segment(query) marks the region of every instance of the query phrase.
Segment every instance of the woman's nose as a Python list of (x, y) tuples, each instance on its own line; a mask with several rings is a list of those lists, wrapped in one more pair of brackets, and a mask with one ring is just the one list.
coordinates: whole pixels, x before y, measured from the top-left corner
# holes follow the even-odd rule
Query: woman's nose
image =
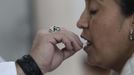
[(77, 23), (77, 27), (80, 28), (85, 29), (83, 28), (88, 28), (88, 21), (89, 23), (88, 16), (89, 18), (87, 11), (85, 9), (84, 11), (80, 17), (79, 21)]

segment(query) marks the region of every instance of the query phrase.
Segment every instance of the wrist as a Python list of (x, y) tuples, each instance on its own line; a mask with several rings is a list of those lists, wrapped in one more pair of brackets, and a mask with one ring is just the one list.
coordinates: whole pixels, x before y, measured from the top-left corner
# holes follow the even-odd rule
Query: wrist
[(30, 55), (34, 60), (40, 69), (43, 74), (47, 73), (48, 72), (48, 68), (50, 68), (46, 65), (44, 65), (44, 61), (40, 61), (42, 60), (40, 58), (35, 56), (31, 54)]
[(25, 75), (23, 71), (20, 66), (16, 63), (16, 65), (17, 75)]
[(43, 75), (41, 71), (40, 70), (40, 69), (34, 60), (30, 55), (26, 55), (24, 56), (20, 59), (19, 59), (15, 62), (20, 66), (17, 68), (21, 67), (21, 68), (25, 74), (26, 75)]

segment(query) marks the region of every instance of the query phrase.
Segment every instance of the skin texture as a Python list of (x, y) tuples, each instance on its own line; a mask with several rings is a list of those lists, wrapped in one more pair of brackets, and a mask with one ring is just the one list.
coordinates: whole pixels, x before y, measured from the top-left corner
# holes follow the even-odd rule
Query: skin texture
[[(120, 72), (124, 65), (127, 60), (129, 59), (133, 52), (134, 46), (134, 42), (129, 40), (128, 37), (130, 29), (134, 29), (134, 24), (131, 23), (134, 22), (134, 20), (132, 16), (128, 17), (125, 17), (120, 10), (120, 6), (114, 1), (116, 0), (86, 0), (86, 7), (79, 20), (77, 26), (83, 30), (81, 36), (91, 41), (92, 45), (89, 47), (84, 48), (88, 55), (87, 61), (88, 65), (88, 75), (109, 75), (110, 70), (113, 69), (118, 72)], [(82, 44), (80, 40), (77, 35), (67, 30), (63, 29), (60, 32), (50, 33), (42, 30), (38, 32), (34, 41), (32, 48), (29, 53), (33, 58), (36, 62), (43, 73), (49, 72), (52, 71), (58, 67), (63, 61), (77, 52), (82, 48)], [(17, 68), (17, 71), (18, 75), (25, 75), (22, 70), (19, 66), (20, 65), (16, 64)], [(59, 43), (62, 43), (66, 46), (62, 49), (60, 49), (55, 45)]]
[(86, 0), (86, 7), (79, 20), (77, 26), (82, 29), (83, 29), (83, 31), (81, 35), (82, 36), (92, 42), (92, 44), (90, 47), (86, 48), (85, 49), (88, 55), (88, 63), (93, 66), (96, 66), (107, 69), (113, 69), (119, 72), (120, 72), (123, 67), (125, 63), (132, 54), (133, 53), (134, 43), (128, 39), (128, 34), (130, 30), (130, 29), (134, 29), (132, 23), (131, 23), (133, 20), (132, 16), (128, 17), (125, 17), (122, 13), (120, 9), (120, 6), (114, 1), (116, 0)]
[[(66, 59), (74, 54), (82, 48), (82, 44), (77, 35), (69, 31), (65, 30), (61, 30), (60, 32), (48, 33), (47, 33), (44, 31), (39, 31), (36, 37), (32, 48), (31, 51), (30, 55), (33, 57), (38, 64), (43, 73), (49, 72), (54, 70), (55, 69)], [(59, 43), (62, 43), (66, 46), (62, 49), (59, 48), (55, 45)]]
[(110, 70), (108, 70), (96, 67), (89, 66), (87, 70), (87, 73), (86, 71), (84, 75), (110, 75)]
[[(65, 30), (62, 29), (60, 32), (57, 32), (51, 33), (41, 30), (38, 32), (34, 40), (34, 42), (29, 54), (31, 55), (39, 67), (43, 74), (45, 74), (47, 72), (53, 71), (55, 69), (66, 59), (68, 58), (77, 52), (82, 48), (82, 44), (80, 40), (77, 35), (72, 32)], [(16, 64), (17, 70), (17, 74), (20, 75), (25, 75), (24, 73), (18, 64)], [(62, 43), (66, 46), (62, 49), (59, 48), (55, 45), (59, 43)]]

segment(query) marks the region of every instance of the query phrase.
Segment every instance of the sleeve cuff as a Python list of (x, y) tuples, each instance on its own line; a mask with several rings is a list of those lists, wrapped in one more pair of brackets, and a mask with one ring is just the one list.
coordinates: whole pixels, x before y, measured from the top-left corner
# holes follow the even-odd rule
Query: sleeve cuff
[(0, 63), (0, 75), (17, 75), (16, 67), (15, 62), (4, 62)]

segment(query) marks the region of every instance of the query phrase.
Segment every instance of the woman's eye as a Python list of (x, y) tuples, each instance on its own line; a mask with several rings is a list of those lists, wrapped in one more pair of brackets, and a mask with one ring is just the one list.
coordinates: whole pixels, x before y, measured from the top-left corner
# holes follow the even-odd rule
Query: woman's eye
[(90, 15), (96, 15), (97, 11), (98, 10), (90, 10)]

